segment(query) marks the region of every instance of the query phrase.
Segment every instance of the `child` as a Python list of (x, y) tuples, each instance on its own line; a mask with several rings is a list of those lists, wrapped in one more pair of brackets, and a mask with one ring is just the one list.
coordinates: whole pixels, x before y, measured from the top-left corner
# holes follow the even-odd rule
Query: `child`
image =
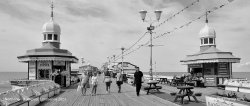
[(93, 84), (92, 91), (92, 95), (96, 95), (97, 84), (98, 82), (97, 73), (94, 73), (94, 76), (92, 76), (92, 86)]

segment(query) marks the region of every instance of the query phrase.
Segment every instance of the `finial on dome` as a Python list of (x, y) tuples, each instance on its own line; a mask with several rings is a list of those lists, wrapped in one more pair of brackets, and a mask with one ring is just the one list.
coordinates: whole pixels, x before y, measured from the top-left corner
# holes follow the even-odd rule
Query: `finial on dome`
[(54, 18), (53, 11), (54, 5), (53, 4), (53, 0), (51, 0), (51, 20), (55, 19)]
[(206, 21), (204, 22), (208, 23), (208, 17), (207, 19), (208, 13), (208, 11), (206, 11)]

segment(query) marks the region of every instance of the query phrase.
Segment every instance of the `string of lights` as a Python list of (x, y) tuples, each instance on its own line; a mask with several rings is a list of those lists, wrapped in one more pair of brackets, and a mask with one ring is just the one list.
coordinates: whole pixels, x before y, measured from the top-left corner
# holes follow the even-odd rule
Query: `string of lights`
[(175, 17), (186, 10), (187, 9), (193, 6), (200, 1), (198, 0), (195, 1), (185, 7), (181, 10), (176, 13), (165, 20), (159, 24), (154, 27), (157, 28), (161, 26)]
[[(124, 53), (128, 51), (132, 48), (143, 38), (144, 38), (147, 33), (146, 31), (136, 42), (127, 49), (124, 50)], [(122, 54), (122, 53), (116, 56), (114, 57), (119, 58)]]
[[(155, 26), (155, 28), (159, 27), (164, 24), (168, 21), (169, 21), (175, 17), (176, 16), (183, 12), (185, 10), (189, 8), (195, 4), (199, 2), (199, 0), (197, 0), (193, 2), (181, 10), (176, 13), (172, 16), (165, 20), (161, 23)], [(132, 48), (145, 36), (147, 32), (145, 32), (142, 36), (142, 37), (137, 40), (134, 44), (127, 49), (125, 49), (124, 53), (128, 51)], [(115, 57), (119, 59), (122, 54), (123, 53), (120, 54), (115, 56)], [(116, 58), (115, 60), (117, 60)]]
[[(124, 54), (123, 56), (124, 56), (128, 55), (140, 49), (141, 47), (146, 46), (150, 43), (149, 41), (145, 43), (140, 45), (135, 49), (134, 49), (129, 52)], [(114, 60), (117, 60), (121, 58), (123, 57), (119, 57)]]
[[(200, 19), (205, 16), (206, 16), (206, 14), (205, 12), (204, 14), (203, 14), (196, 18), (178, 27), (176, 27), (172, 30), (164, 33), (157, 36), (153, 37), (153, 39), (157, 39), (161, 37), (165, 36), (174, 32), (177, 30), (181, 29), (188, 26), (194, 22)], [(229, 2), (218, 6), (214, 7), (211, 9), (207, 11), (207, 14), (209, 14), (221, 8), (222, 8), (227, 5), (231, 3), (233, 0), (228, 0)], [(142, 47), (147, 45), (148, 43), (149, 45), (149, 40), (147, 43), (140, 45), (135, 49), (123, 55), (124, 56), (128, 55), (138, 50)], [(116, 60), (117, 60), (121, 58), (117, 58)], [(129, 51), (128, 49), (127, 51)]]
[[(205, 16), (206, 16), (206, 13), (205, 13), (200, 16), (182, 25), (178, 27), (176, 27), (172, 30), (164, 33), (154, 37), (152, 38), (155, 39), (159, 38), (168, 34), (170, 34), (177, 30), (181, 29), (188, 26), (194, 22), (200, 19)], [(209, 14), (221, 8), (222, 8), (230, 3), (229, 1), (228, 3), (226, 3), (215, 7), (214, 6), (211, 10), (205, 11)]]

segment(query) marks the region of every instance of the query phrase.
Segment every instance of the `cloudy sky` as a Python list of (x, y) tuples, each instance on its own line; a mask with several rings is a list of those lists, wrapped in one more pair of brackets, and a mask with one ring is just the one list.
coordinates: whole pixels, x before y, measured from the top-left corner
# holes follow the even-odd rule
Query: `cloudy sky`
[[(55, 20), (61, 27), (61, 48), (71, 51), (73, 55), (79, 58), (83, 57), (91, 64), (99, 67), (106, 61), (108, 56), (117, 55), (122, 52), (119, 48), (123, 47), (127, 48), (135, 42), (146, 32), (146, 27), (150, 24), (142, 22), (138, 12), (143, 9), (148, 11), (147, 19), (155, 19), (153, 11), (157, 9), (163, 11), (162, 17), (159, 23), (154, 23), (155, 26), (165, 20), (191, 3), (196, 0), (54, 0), (55, 4), (54, 14)], [(40, 48), (42, 44), (42, 27), (45, 22), (49, 21), (50, 17), (50, 0), (0, 0), (0, 55), (0, 71), (27, 71), (27, 64), (18, 62), (17, 56), (24, 55), (28, 49)], [(241, 63), (233, 64), (233, 72), (244, 71), (249, 71), (250, 67), (250, 41), (250, 25), (250, 16), (249, 12), (250, 8), (250, 0), (235, 0), (228, 5), (208, 15), (210, 25), (215, 29), (217, 34), (217, 48), (223, 51), (230, 51), (237, 57), (241, 57)], [(154, 40), (153, 43), (159, 45), (164, 45), (153, 48), (153, 60), (156, 71), (171, 72), (186, 72), (186, 66), (181, 64), (180, 60), (185, 58), (186, 55), (195, 53), (199, 51), (200, 42), (198, 33), (204, 25), (204, 17), (196, 21), (188, 26), (178, 30), (166, 36)], [(185, 10), (181, 13), (155, 30), (154, 36), (160, 35), (188, 22), (203, 14), (206, 10), (229, 2), (226, 0), (200, 0), (200, 2)], [(124, 61), (128, 61), (139, 66), (146, 73), (149, 69), (149, 47), (143, 47), (138, 50), (126, 56)], [(149, 35), (146, 35), (136, 46), (143, 44), (149, 40)], [(72, 65), (72, 68), (78, 68), (81, 64), (80, 63)]]

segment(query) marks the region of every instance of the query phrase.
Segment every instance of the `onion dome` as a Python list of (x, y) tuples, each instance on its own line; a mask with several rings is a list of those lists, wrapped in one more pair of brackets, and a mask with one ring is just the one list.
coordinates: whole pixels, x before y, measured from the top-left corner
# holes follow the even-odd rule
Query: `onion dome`
[(44, 24), (42, 29), (43, 33), (51, 33), (60, 34), (61, 32), (61, 30), (59, 24), (58, 24), (52, 20), (50, 20), (50, 21)]
[(43, 30), (43, 34), (47, 33), (51, 33), (60, 35), (61, 31), (59, 24), (58, 25), (55, 21), (54, 23), (54, 15), (53, 10), (54, 6), (52, 1), (51, 8), (51, 17), (50, 21), (44, 24), (42, 30)]
[(216, 33), (214, 29), (214, 28), (208, 26), (208, 23), (206, 23), (204, 27), (200, 30), (199, 34), (201, 38), (207, 37), (211, 37), (215, 38), (216, 37)]
[(208, 20), (207, 15), (208, 15), (206, 11), (206, 19), (205, 26), (200, 30), (199, 34), (201, 38), (215, 38), (216, 37), (216, 33), (214, 29), (215, 28), (213, 28), (209, 26), (208, 25)]

